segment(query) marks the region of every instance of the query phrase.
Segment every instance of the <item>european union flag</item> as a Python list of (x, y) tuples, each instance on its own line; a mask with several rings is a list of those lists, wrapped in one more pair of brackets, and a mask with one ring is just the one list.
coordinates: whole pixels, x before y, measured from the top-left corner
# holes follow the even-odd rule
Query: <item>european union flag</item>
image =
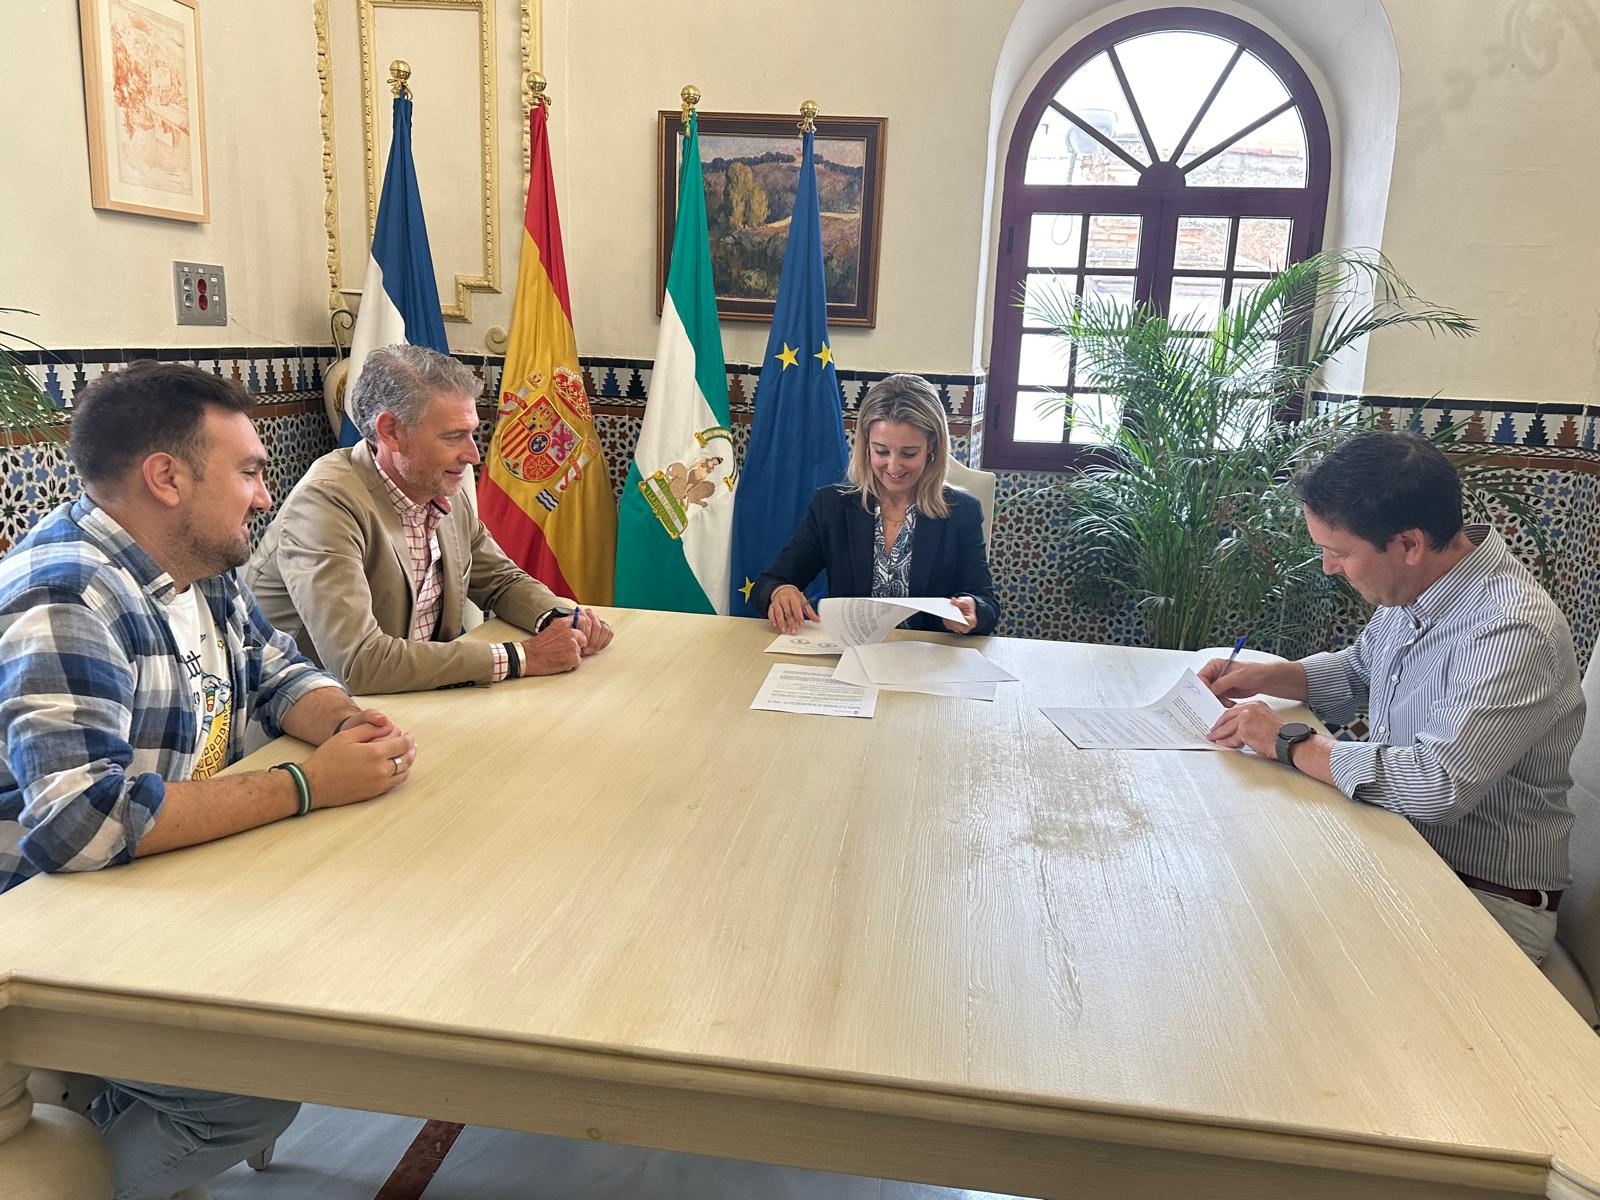
[(411, 147), (412, 104), (408, 87), (394, 97), (392, 140), (376, 217), (373, 243), (367, 268), (357, 324), (352, 336), (350, 373), (346, 382), (346, 414), (341, 426), (340, 446), (351, 446), (361, 439), (349, 414), (349, 399), (368, 351), (404, 342), (449, 354)]
[(749, 605), (750, 587), (793, 535), (818, 488), (844, 480), (848, 456), (843, 424), (842, 399), (827, 328), (825, 281), (818, 194), (813, 154), (814, 133), (807, 130), (773, 321), (757, 389), (753, 428), (737, 486), (732, 536), (730, 613), (763, 617)]

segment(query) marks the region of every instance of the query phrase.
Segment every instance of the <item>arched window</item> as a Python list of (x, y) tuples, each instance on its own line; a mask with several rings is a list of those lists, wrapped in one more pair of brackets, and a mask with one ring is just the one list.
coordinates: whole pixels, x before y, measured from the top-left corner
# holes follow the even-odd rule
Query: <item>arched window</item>
[[(1047, 288), (1150, 304), (1175, 319), (1205, 320), (1277, 270), (1320, 249), (1327, 200), (1330, 154), (1327, 123), (1311, 83), (1295, 59), (1267, 34), (1237, 18), (1203, 10), (1173, 9), (1137, 14), (1109, 24), (1072, 48), (1046, 73), (1021, 110), (1005, 163), (984, 450), (986, 466), (1058, 470), (1094, 447), (1097, 423), (1117, 418), (1055, 336), (1029, 326), (1018, 299)], [(1096, 423), (1073, 416), (1096, 412)], [(1048, 404), (1065, 393), (1069, 405)]]

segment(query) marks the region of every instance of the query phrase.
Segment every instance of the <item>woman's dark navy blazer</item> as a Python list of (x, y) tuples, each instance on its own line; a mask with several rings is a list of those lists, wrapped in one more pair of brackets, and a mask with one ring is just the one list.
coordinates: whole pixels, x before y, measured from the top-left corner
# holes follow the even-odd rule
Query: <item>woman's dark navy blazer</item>
[[(863, 507), (860, 495), (839, 484), (818, 489), (795, 535), (754, 585), (750, 603), (761, 614), (767, 613), (773, 591), (787, 583), (805, 590), (822, 569), (828, 572), (827, 591), (834, 596), (870, 596), (873, 578), (875, 513)], [(981, 504), (970, 494), (947, 487), (943, 494), (951, 512), (940, 520), (919, 513), (913, 533), (909, 586), (911, 596), (971, 596), (975, 602), (977, 623), (973, 634), (992, 633), (1000, 614), (984, 548)], [(942, 621), (926, 613), (908, 620), (910, 628), (945, 631)]]

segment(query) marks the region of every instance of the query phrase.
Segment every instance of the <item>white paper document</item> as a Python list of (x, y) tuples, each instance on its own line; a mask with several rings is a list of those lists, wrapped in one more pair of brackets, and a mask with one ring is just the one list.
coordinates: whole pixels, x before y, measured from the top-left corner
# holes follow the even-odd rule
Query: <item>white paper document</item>
[(836, 681), (830, 668), (774, 663), (751, 705), (750, 709), (833, 716), (870, 718), (874, 714), (878, 689)]
[(1014, 681), (1016, 677), (975, 649), (934, 642), (898, 640), (891, 642), (855, 647), (855, 652), (862, 667), (872, 682), (880, 685), (903, 686), (930, 683), (975, 683)]
[(1186, 671), (1162, 698), (1150, 704), (1130, 709), (1050, 708), (1040, 709), (1078, 748), (1161, 749), (1219, 750), (1224, 748), (1207, 740), (1206, 735), (1225, 708), (1191, 669)]
[(771, 654), (809, 655), (823, 656), (828, 655), (839, 656), (846, 647), (822, 634), (803, 634), (797, 635), (780, 635), (765, 648), (764, 652)]
[[(910, 692), (981, 700), (992, 702), (996, 697), (998, 684), (994, 682), (927, 682), (903, 685), (878, 685), (867, 673), (860, 663), (860, 648), (846, 648), (832, 676), (838, 680), (863, 686), (879, 687), (883, 690)], [(899, 646), (924, 644), (911, 642), (896, 642), (885, 645)]]
[(947, 598), (931, 597), (826, 597), (818, 605), (818, 615), (830, 639), (846, 646), (870, 645), (880, 642), (899, 624), (917, 612), (925, 612), (940, 618), (961, 622), (965, 620), (959, 609)]

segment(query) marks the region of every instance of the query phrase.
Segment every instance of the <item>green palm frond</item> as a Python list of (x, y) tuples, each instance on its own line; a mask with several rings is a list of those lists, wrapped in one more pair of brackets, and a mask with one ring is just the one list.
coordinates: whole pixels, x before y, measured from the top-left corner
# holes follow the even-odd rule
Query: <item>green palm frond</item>
[[(24, 337), (0, 330), (0, 434), (20, 435), (24, 440), (63, 440), (66, 432), (65, 416), (13, 351), (13, 343), (20, 342), (43, 349)], [(0, 307), (0, 314), (38, 315), (22, 309)]]
[[(1153, 645), (1194, 649), (1245, 624), (1261, 647), (1297, 654), (1322, 626), (1332, 597), (1287, 481), (1306, 462), (1370, 419), (1370, 410), (1344, 404), (1313, 412), (1309, 396), (1334, 360), (1373, 334), (1391, 328), (1417, 328), (1439, 336), (1468, 336), (1477, 329), (1470, 317), (1421, 299), (1383, 255), (1331, 250), (1285, 268), (1208, 324), (1170, 320), (1147, 306), (1131, 307), (1100, 296), (1077, 297), (1047, 290), (1025, 305), (1029, 325), (1045, 327), (1077, 352), (1081, 385), (1118, 400), (1122, 419), (1105, 433), (1102, 460), (1056, 484), (1069, 503), (1069, 554), (1082, 599), (1114, 613), (1130, 610), (1145, 622)], [(1457, 459), (1475, 496), (1503, 484), (1458, 452)], [(1512, 512), (1503, 485), (1490, 499)], [(1049, 401), (1057, 410), (1072, 403), (1070, 396)]]

